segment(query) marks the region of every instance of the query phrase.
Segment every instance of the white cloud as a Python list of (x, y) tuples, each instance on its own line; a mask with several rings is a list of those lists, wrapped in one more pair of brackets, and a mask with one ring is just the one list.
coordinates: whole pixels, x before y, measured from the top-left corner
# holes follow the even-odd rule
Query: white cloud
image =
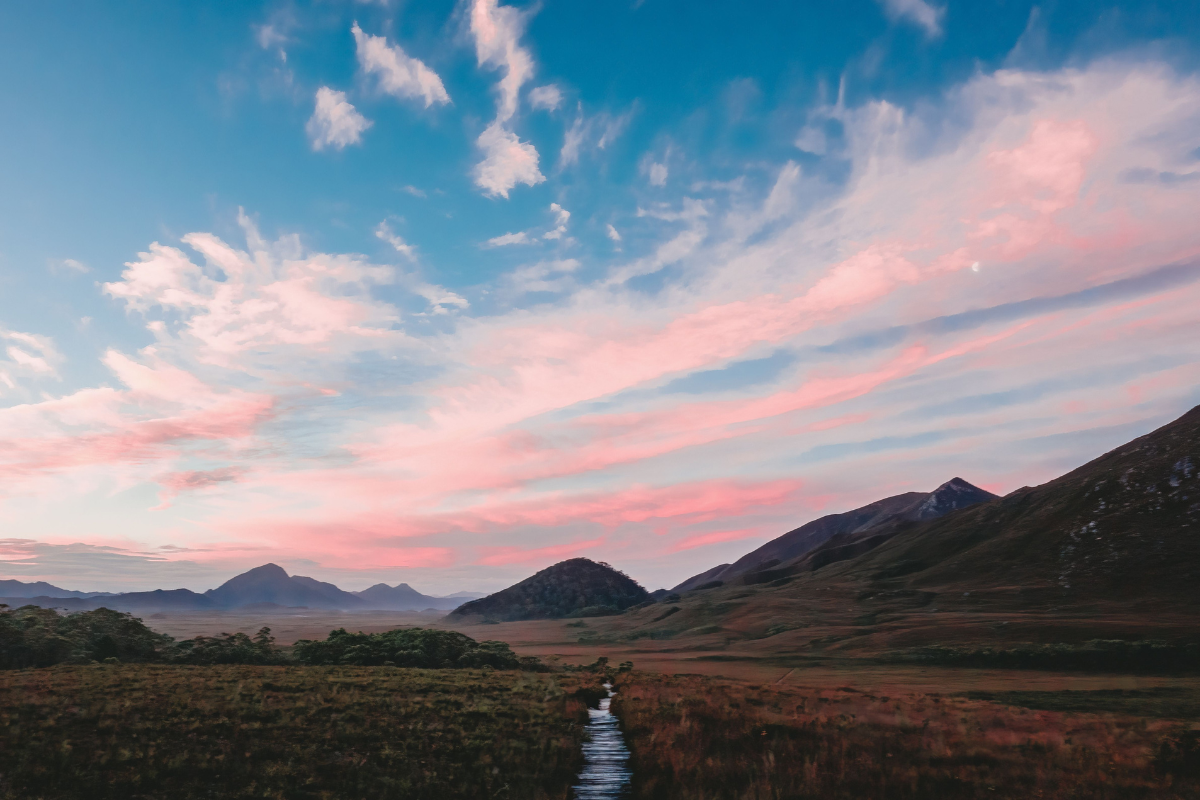
[(562, 238), (566, 234), (567, 228), (567, 224), (571, 216), (570, 212), (565, 209), (556, 203), (550, 203), (550, 211), (555, 214), (555, 228), (543, 234), (543, 239), (550, 240), (557, 240)]
[(935, 37), (941, 35), (941, 19), (945, 12), (944, 8), (933, 6), (925, 0), (880, 0), (888, 16), (894, 20), (906, 19), (924, 29), (928, 37)]
[(409, 289), (429, 302), (434, 314), (448, 314), (452, 307), (463, 309), (469, 308), (469, 302), (459, 295), (443, 287), (431, 284), (418, 282), (409, 285)]
[(48, 265), (51, 272), (56, 273), (64, 271), (82, 274), (90, 271), (90, 267), (86, 264), (78, 260), (70, 258), (64, 259), (52, 259), (48, 261)]
[(485, 246), (490, 247), (497, 247), (521, 244), (529, 244), (533, 242), (526, 232), (522, 232), (508, 233), (492, 238), (486, 241)]
[(422, 198), (427, 198), (427, 193), (419, 188), (411, 185), (407, 185), (400, 188), (403, 189), (402, 190), (415, 197)]
[(267, 21), (260, 25), (251, 25), (255, 40), (262, 49), (268, 51), (273, 51), (282, 63), (286, 64), (288, 57), (286, 47), (295, 40), (291, 33), (299, 26), (294, 10), (283, 4), (277, 4), (276, 9), (270, 13)]
[(362, 135), (373, 123), (358, 112), (353, 105), (346, 101), (346, 93), (323, 86), (316, 93), (315, 110), (306, 127), (313, 149), (318, 151), (328, 147), (342, 149), (348, 145), (360, 143)]
[[(434, 314), (448, 314), (451, 306), (464, 309), (469, 307), (469, 302), (459, 295), (441, 286), (424, 282), (409, 274), (400, 274), (397, 281), (410, 291), (426, 300), (430, 305)], [(389, 244), (397, 251), (413, 262), (417, 261), (416, 248), (394, 232), (385, 219), (380, 223), (375, 232), (376, 236)]]
[(16, 346), (9, 346), (6, 351), (9, 358), (16, 366), (22, 367), (37, 373), (52, 373), (53, 369), (44, 358), (30, 354)]
[[(549, 210), (554, 216), (554, 223), (552, 228), (540, 233), (535, 230), (512, 232), (487, 240), (483, 246), (488, 247), (496, 247), (512, 245), (535, 244), (542, 240), (561, 240), (566, 236), (568, 223), (571, 216), (570, 212), (557, 203), (550, 203)], [(565, 242), (570, 243), (575, 241), (568, 238)]]
[(580, 149), (584, 141), (586, 133), (582, 111), (577, 117), (571, 128), (565, 132), (563, 145), (560, 151), (559, 160), (559, 168), (561, 169), (577, 162), (579, 158)]
[(385, 220), (380, 223), (375, 232), (377, 237), (391, 245), (395, 250), (403, 255), (411, 261), (416, 261), (416, 256), (415, 247), (407, 242), (401, 237), (393, 232), (387, 221)]
[(625, 129), (632, 117), (632, 110), (617, 116), (606, 113), (597, 114), (589, 118), (584, 116), (581, 103), (574, 124), (564, 133), (564, 142), (559, 155), (559, 170), (570, 166), (578, 161), (584, 146), (589, 144), (602, 151)]
[(16, 389), (15, 376), (19, 377), (23, 374), (35, 378), (58, 378), (57, 367), (63, 360), (50, 337), (10, 330), (0, 327), (0, 342), (7, 343), (0, 351), (0, 383), (10, 389)]
[(444, 104), (451, 102), (441, 78), (420, 60), (407, 55), (399, 45), (390, 46), (384, 37), (365, 34), (356, 22), (351, 29), (356, 43), (358, 61), (364, 73), (377, 75), (380, 89), (398, 98), (423, 98), (426, 109), (435, 103)]
[(533, 65), (531, 56), (518, 42), (523, 32), (527, 15), (512, 6), (500, 6), (497, 0), (474, 0), (470, 13), (470, 29), (475, 41), (479, 65), (504, 70), (504, 75), (498, 86), (499, 96), (496, 123), (507, 122), (516, 112), (520, 87), (532, 77)]
[(538, 168), (539, 155), (532, 144), (520, 141), (514, 132), (505, 127), (517, 110), (520, 88), (532, 77), (533, 65), (531, 55), (517, 43), (525, 26), (526, 14), (511, 6), (500, 6), (497, 0), (474, 0), (470, 12), (470, 30), (475, 41), (479, 65), (504, 70), (504, 76), (498, 84), (497, 116), (479, 136), (477, 144), (484, 154), (484, 160), (475, 166), (474, 175), (476, 184), (490, 195), (508, 197), (508, 192), (519, 183), (533, 186), (546, 180)]
[[(266, 242), (249, 219), (239, 211), (239, 221), (246, 235), (247, 250), (238, 250), (208, 232), (185, 235), (181, 241), (204, 258), (198, 265), (183, 250), (154, 242), (136, 261), (128, 262), (120, 280), (103, 284), (104, 293), (124, 302), (128, 311), (144, 314), (161, 350), (188, 352), (200, 363), (236, 367), (278, 359), (293, 365), (298, 354), (308, 360), (323, 352), (335, 357), (356, 350), (376, 348), (399, 337), (394, 327), (399, 320), (394, 307), (371, 296), (371, 286), (395, 282), (395, 269), (366, 262), (360, 257), (305, 252), (297, 236), (284, 236), (276, 242)], [(167, 326), (163, 318), (175, 319)]]
[(286, 52), (283, 46), (288, 42), (288, 36), (274, 24), (265, 24), (256, 28), (256, 38), (259, 44), (263, 49), (268, 50), (275, 48), (281, 60), (286, 62), (287, 58)]
[(510, 289), (517, 294), (532, 292), (557, 292), (570, 288), (575, 284), (572, 275), (581, 265), (577, 259), (559, 259), (557, 260), (545, 261), (519, 268), (507, 276)]
[(656, 162), (650, 164), (648, 171), (649, 179), (651, 185), (659, 187), (665, 186), (668, 175), (668, 169), (665, 164)]
[(478, 137), (477, 144), (485, 154), (485, 159), (475, 167), (475, 183), (490, 195), (508, 197), (508, 192), (518, 184), (533, 186), (546, 180), (539, 169), (539, 156), (533, 145), (519, 140), (515, 133), (504, 128), (498, 122), (494, 122)]
[(606, 226), (606, 234), (609, 239), (616, 243), (620, 243), (622, 239), (621, 235), (611, 223)]
[(559, 107), (563, 99), (561, 91), (557, 85), (552, 84), (535, 88), (529, 93), (529, 98), (530, 106), (535, 109), (543, 109), (548, 111), (552, 111)]
[(828, 147), (827, 138), (824, 131), (820, 127), (810, 125), (803, 127), (794, 141), (794, 145), (800, 150), (817, 155), (824, 155)]

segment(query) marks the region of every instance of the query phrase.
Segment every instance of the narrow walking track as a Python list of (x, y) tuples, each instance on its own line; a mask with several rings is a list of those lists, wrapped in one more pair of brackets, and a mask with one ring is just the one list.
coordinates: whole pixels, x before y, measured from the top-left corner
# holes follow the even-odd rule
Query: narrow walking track
[(598, 709), (589, 709), (588, 738), (582, 746), (585, 763), (574, 789), (575, 800), (603, 800), (628, 797), (631, 773), (628, 767), (629, 752), (618, 724), (618, 719), (610, 711), (611, 699), (614, 694), (611, 684), (605, 683), (604, 687), (610, 696), (601, 700)]

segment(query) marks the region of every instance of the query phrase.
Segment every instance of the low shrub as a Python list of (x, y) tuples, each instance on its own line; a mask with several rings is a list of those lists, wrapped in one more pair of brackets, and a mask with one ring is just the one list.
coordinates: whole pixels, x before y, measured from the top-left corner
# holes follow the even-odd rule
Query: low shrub
[(282, 664), (288, 661), (280, 649), (276, 647), (269, 627), (262, 627), (253, 638), (244, 633), (228, 634), (224, 633), (217, 637), (200, 636), (177, 643), (170, 653), (170, 659), (176, 663), (195, 664)]
[(294, 645), (294, 657), (302, 664), (319, 665), (392, 666), (414, 668), (477, 668), (486, 666), (498, 669), (520, 669), (522, 664), (506, 643), (497, 641), (478, 641), (458, 632), (416, 628), (409, 628), (369, 634), (348, 632), (344, 629), (333, 630), (325, 641), (301, 640)]

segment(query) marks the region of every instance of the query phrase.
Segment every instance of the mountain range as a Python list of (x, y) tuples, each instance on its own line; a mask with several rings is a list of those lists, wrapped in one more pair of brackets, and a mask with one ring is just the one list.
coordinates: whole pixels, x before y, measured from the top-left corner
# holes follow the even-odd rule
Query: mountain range
[(729, 565), (720, 565), (690, 579), (652, 608), (636, 609), (606, 622), (603, 634), (621, 639), (667, 639), (681, 634), (706, 635), (717, 649), (736, 645), (750, 652), (802, 654), (847, 651), (877, 652), (934, 643), (1065, 642), (1118, 639), (1194, 640), (1200, 603), (1200, 417), (1199, 406), (1175, 420), (1049, 482), (995, 497), (956, 478), (929, 495), (897, 495), (843, 514), (830, 515), (788, 533)]
[(935, 519), (951, 512), (997, 498), (992, 494), (956, 477), (929, 493), (910, 492), (886, 498), (847, 512), (828, 515), (805, 524), (774, 539), (731, 564), (720, 565), (683, 581), (673, 591), (687, 591), (719, 581), (728, 582), (752, 572), (762, 572), (821, 548), (830, 551), (829, 542), (841, 546), (854, 542), (874, 541), (880, 536), (898, 529), (902, 523)]
[(43, 596), (65, 598), (87, 598), (103, 596), (110, 596), (114, 593), (104, 592), (82, 592), (63, 589), (43, 581), (27, 583), (16, 580), (0, 580), (0, 597), (11, 598), (29, 598)]
[(234, 577), (216, 588), (200, 593), (184, 589), (121, 593), (89, 593), (64, 590), (44, 582), (24, 583), (14, 580), (0, 581), (0, 603), (15, 605), (31, 604), (81, 610), (103, 607), (134, 612), (226, 610), (272, 607), (353, 611), (392, 610), (398, 611), (451, 610), (467, 601), (482, 596), (474, 593), (460, 593), (447, 597), (434, 597), (421, 594), (406, 584), (391, 586), (381, 583), (359, 592), (347, 592), (333, 584), (302, 576), (291, 576), (276, 564), (266, 564)]

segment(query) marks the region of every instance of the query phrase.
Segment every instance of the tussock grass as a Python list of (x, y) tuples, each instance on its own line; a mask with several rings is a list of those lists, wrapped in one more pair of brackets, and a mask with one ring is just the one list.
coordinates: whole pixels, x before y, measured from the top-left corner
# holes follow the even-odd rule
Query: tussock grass
[(586, 712), (580, 689), (598, 682), (593, 675), (464, 670), (431, 670), (355, 667), (107, 665), (0, 672), (0, 798), (86, 798), (92, 800), (234, 798), (450, 800), (454, 798), (569, 798), (570, 783), (579, 766)]
[(808, 689), (754, 685), (694, 676), (661, 676), (637, 673), (619, 676), (614, 706), (631, 748), (635, 797), (657, 800), (737, 800), (917, 798), (1200, 798), (1200, 787), (1190, 771), (1198, 753), (1181, 722), (1073, 714), (1008, 707), (968, 698), (933, 695), (878, 696), (849, 689)]

